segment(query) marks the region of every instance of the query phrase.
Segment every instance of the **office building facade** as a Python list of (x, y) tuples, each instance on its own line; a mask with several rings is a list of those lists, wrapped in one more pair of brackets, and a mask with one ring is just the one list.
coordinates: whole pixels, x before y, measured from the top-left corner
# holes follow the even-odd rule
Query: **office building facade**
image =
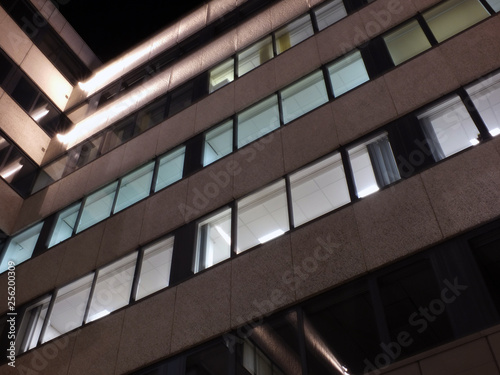
[(3, 360), (0, 372), (16, 374), (287, 374), (500, 374), (500, 188), (500, 0), (212, 0), (109, 63), (102, 64), (56, 8), (58, 3), (44, 0), (0, 0), (0, 247), (0, 323)]

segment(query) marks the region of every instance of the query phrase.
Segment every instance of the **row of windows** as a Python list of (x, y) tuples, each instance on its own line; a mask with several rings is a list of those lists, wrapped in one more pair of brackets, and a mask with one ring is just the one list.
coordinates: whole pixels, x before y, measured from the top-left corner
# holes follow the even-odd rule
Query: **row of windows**
[[(267, 318), (259, 320), (258, 303), (243, 320), (256, 319), (208, 344), (188, 351), (137, 373), (142, 375), (165, 374), (205, 374), (212, 371), (218, 374), (320, 374), (333, 373), (356, 374), (377, 370), (402, 359), (488, 327), (500, 321), (500, 279), (498, 270), (497, 251), (500, 241), (500, 223), (496, 221), (452, 240), (389, 266)], [(168, 286), (174, 251), (174, 237), (167, 237), (71, 283), (19, 309), (17, 353), (22, 353), (85, 324), (91, 322)], [(282, 292), (297, 285), (301, 280), (299, 274), (291, 278), (283, 278)], [(306, 269), (315, 272), (321, 259)], [(7, 317), (3, 316), (0, 322), (7, 330)], [(325, 254), (333, 250), (324, 248)]]
[[(258, 303), (245, 319), (253, 319), (243, 326), (207, 343), (134, 373), (138, 375), (199, 375), (211, 373), (222, 375), (267, 375), (290, 374), (303, 375), (377, 373), (390, 364), (486, 328), (500, 322), (500, 282), (497, 251), (500, 244), (499, 221), (491, 224), (370, 274), (264, 319), (259, 319)], [(277, 288), (283, 292), (299, 283), (300, 279), (298, 274), (295, 279), (286, 280)], [(320, 261), (307, 270), (313, 271)]]
[[(147, 130), (179, 112), (214, 90), (207, 88), (207, 81), (222, 88), (222, 82), (227, 80), (221, 76), (217, 76), (217, 71), (226, 71), (227, 61), (210, 72), (206, 72), (145, 107), (137, 113), (119, 122), (111, 128), (68, 151), (68, 153), (41, 170), (37, 178), (32, 191), (34, 193), (94, 160), (101, 155)], [(132, 82), (139, 83), (144, 81), (134, 76), (125, 78), (111, 87), (89, 99), (87, 103), (68, 114), (69, 118), (76, 122), (89, 114), (89, 110), (94, 111), (102, 104), (125, 88), (130, 89)], [(313, 19), (318, 20), (318, 31), (335, 22), (346, 15), (346, 8), (340, 0), (335, 0), (322, 6), (313, 12)], [(348, 8), (356, 9), (363, 4), (360, 1), (358, 5), (351, 4)], [(244, 54), (256, 48), (259, 43), (248, 48)], [(292, 28), (295, 22), (281, 29)], [(300, 41), (294, 37), (295, 45)], [(309, 22), (308, 29), (313, 27)], [(255, 68), (257, 64), (254, 60), (253, 64)], [(310, 18), (309, 13), (305, 16)], [(93, 150), (89, 153), (87, 149)], [(231, 80), (235, 80), (233, 75)]]
[(61, 38), (57, 33), (30, 2), (26, 0), (0, 0), (0, 5), (18, 25), (41, 51), (68, 80), (74, 85), (79, 81), (90, 75), (90, 71), (80, 60)]
[[(230, 24), (237, 25), (264, 5), (269, 6), (273, 2), (254, 1), (245, 3), (242, 7), (247, 9), (237, 9), (199, 32), (200, 36), (194, 35), (176, 47), (169, 49), (140, 70), (126, 75), (118, 81), (101, 90), (87, 99), (86, 103), (71, 111), (70, 117), (76, 122), (81, 118), (81, 114), (95, 111), (105, 103), (112, 99), (116, 99), (120, 94), (145, 81), (162, 71), (173, 62), (200, 45), (214, 39), (218, 34), (227, 30)], [(304, 16), (302, 31), (296, 30), (298, 26), (296, 21), (285, 27), (275, 34), (280, 40), (279, 53), (313, 35), (315, 30), (321, 30), (347, 15), (346, 5), (351, 13), (369, 1), (347, 1), (345, 6), (342, 0), (334, 0), (312, 12), (313, 22), (308, 14)], [(240, 54), (240, 60), (241, 64), (240, 75), (263, 63), (273, 57), (274, 53), (270, 42), (265, 44), (260, 42), (250, 47)], [(210, 77), (208, 91), (206, 91), (207, 79), (203, 79), (204, 95), (212, 92), (217, 88), (234, 79), (234, 73), (228, 71), (226, 62), (209, 73)], [(233, 13), (241, 17), (236, 24)]]
[(31, 258), (36, 247), (41, 246), (47, 249), (52, 247), (78, 233), (106, 219), (111, 215), (120, 211), (183, 178), (185, 147), (182, 146), (170, 152), (147, 164), (89, 195), (84, 200), (71, 205), (52, 217), (11, 238), (6, 245), (0, 266), (3, 273), (8, 267), (8, 261), (14, 261), (17, 265)]
[(22, 353), (85, 324), (101, 318), (118, 309), (168, 286), (170, 273), (173, 244), (173, 237), (169, 237), (133, 253), (109, 265), (87, 275), (59, 289), (52, 295), (44, 297), (28, 307), (24, 312), (23, 318), (19, 328), (16, 344), (16, 353)]
[[(332, 156), (308, 168), (289, 176), (286, 183), (290, 185), (291, 203), (286, 203), (284, 182), (270, 194), (280, 196), (280, 215), (269, 213), (268, 218), (274, 217), (274, 224), (265, 218), (258, 226), (262, 228), (273, 229), (264, 234), (260, 230), (245, 228), (247, 234), (240, 233), (238, 241), (248, 238), (247, 243), (236, 246), (246, 249), (259, 243), (273, 233), (277, 235), (356, 199), (361, 198), (430, 165), (500, 133), (500, 75), (498, 73), (459, 90), (434, 104), (396, 121), (370, 137), (366, 137)], [(318, 82), (325, 88), (322, 74), (326, 70), (331, 78), (332, 67), (353, 65), (363, 67), (358, 51), (333, 64), (325, 70), (316, 72), (284, 89), (279, 93), (246, 110), (181, 146), (91, 194), (82, 201), (74, 204), (48, 219), (11, 238), (4, 248), (0, 270), (5, 272), (9, 259), (19, 263), (31, 258), (34, 252), (44, 251), (184, 177), (277, 128), (278, 119), (301, 115), (323, 102), (314, 98), (311, 88), (317, 93)], [(211, 255), (200, 254), (198, 270), (205, 268), (217, 259), (224, 259), (230, 255), (227, 243), (232, 231), (228, 230), (221, 234), (221, 226), (207, 221), (204, 233), (222, 246)], [(287, 111), (290, 105), (288, 99), (304, 94), (316, 104), (312, 105), (300, 101), (306, 108), (294, 104), (291, 111)], [(232, 214), (228, 211), (211, 220), (224, 226), (230, 226)], [(287, 207), (293, 207), (293, 218), (288, 220)], [(199, 244), (210, 252), (215, 250), (207, 244)], [(350, 81), (342, 80), (344, 86)]]
[(62, 131), (66, 130), (68, 125), (68, 120), (65, 121), (61, 113), (50, 100), (16, 64), (0, 49), (0, 86), (11, 98), (15, 100), (20, 107), (24, 109), (29, 116), (51, 137)]
[[(234, 71), (238, 72), (239, 55), (245, 56), (255, 54), (263, 42), (258, 42), (229, 61), (225, 62), (211, 70), (207, 79), (207, 72), (188, 82), (167, 95), (158, 99), (135, 114), (119, 122), (111, 128), (68, 151), (68, 153), (41, 170), (33, 189), (33, 193), (38, 191), (97, 158), (104, 153), (136, 136), (182, 110), (207, 94), (207, 80), (213, 88), (221, 87), (235, 78)], [(331, 99), (368, 80), (378, 76), (403, 61), (419, 53), (414, 48), (407, 46), (415, 41), (404, 32), (406, 25), (402, 29), (397, 28), (373, 40), (357, 52), (356, 51), (328, 67), (330, 75), (326, 82), (333, 84), (333, 93), (327, 83), (326, 93), (319, 81), (317, 90), (312, 86), (309, 93), (314, 96), (312, 100), (305, 95), (289, 98), (288, 112), (281, 119), (285, 123), (300, 115), (300, 110), (307, 110), (307, 106), (313, 107), (325, 99), (327, 93)], [(435, 7), (424, 14), (436, 34), (434, 37), (422, 15), (417, 17), (419, 23), (427, 30), (426, 36), (433, 44), (437, 43), (436, 38), (443, 39), (440, 29), (446, 29), (448, 38), (479, 21), (480, 17), (469, 18), (471, 13), (469, 7), (477, 10), (478, 6), (489, 16), (487, 9), (492, 12), (491, 6), (498, 10), (497, 0), (480, 0), (448, 0), (438, 6), (441, 12), (433, 17)], [(340, 1), (334, 0), (313, 11), (313, 28), (323, 28), (345, 16), (345, 9)], [(308, 14), (286, 26), (265, 40), (276, 40), (276, 36), (284, 32), (295, 35), (297, 25), (309, 24), (310, 15)], [(275, 122), (268, 124), (260, 124), (261, 129), (279, 125)], [(294, 36), (290, 46), (299, 43), (302, 39)], [(268, 49), (284, 51), (284, 47), (272, 47), (266, 43)], [(246, 66), (258, 66), (260, 57), (251, 64)], [(294, 104), (298, 107), (296, 112), (291, 108)], [(408, 24), (412, 25), (417, 20), (411, 20)], [(85, 152), (90, 147), (94, 152)], [(359, 53), (363, 56), (363, 60), (359, 57)]]

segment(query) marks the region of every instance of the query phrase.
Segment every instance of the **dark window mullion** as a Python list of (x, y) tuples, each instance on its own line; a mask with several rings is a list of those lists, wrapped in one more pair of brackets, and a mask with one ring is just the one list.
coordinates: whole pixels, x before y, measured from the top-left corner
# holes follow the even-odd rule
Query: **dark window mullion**
[(129, 300), (129, 304), (131, 304), (136, 301), (136, 297), (140, 279), (140, 274), (142, 266), (144, 255), (145, 249), (143, 248), (138, 251), (137, 259), (136, 257), (136, 263), (131, 291), (130, 299)]
[(338, 151), (340, 152), (345, 176), (348, 187), (351, 202), (354, 202), (358, 200), (358, 198), (356, 194), (356, 190), (353, 173), (347, 150), (344, 148), (342, 148)]
[(97, 281), (99, 274), (99, 270), (94, 271), (94, 275), (87, 303), (84, 314), (83, 319), (82, 325), (86, 324), (90, 310), (91, 303), (94, 295)]
[(421, 13), (416, 16), (416, 19), (421, 27), (424, 33), (428, 39), (432, 46), (439, 44), (427, 23)]
[(481, 140), (491, 139), (492, 137), (484, 121), (480, 115), (475, 105), (470, 97), (464, 88), (460, 88), (457, 92), (458, 94), (479, 131)]
[(40, 333), (39, 338), (38, 336), (37, 346), (41, 345), (43, 342), (42, 343), (43, 335), (44, 337), (48, 325), (50, 321), (50, 318), (56, 298), (57, 294), (57, 293), (60, 288), (55, 291), (52, 293), (51, 298), (43, 324)]
[(286, 195), (288, 211), (289, 228), (291, 229), (295, 228), (294, 222), (293, 207), (292, 196), (291, 189), (290, 176), (288, 173), (285, 178)]

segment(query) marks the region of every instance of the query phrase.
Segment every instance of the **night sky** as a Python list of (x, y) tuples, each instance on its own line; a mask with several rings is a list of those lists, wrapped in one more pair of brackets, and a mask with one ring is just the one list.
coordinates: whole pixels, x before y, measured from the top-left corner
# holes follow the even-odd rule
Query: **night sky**
[(208, 2), (207, 0), (70, 0), (66, 5), (59, 5), (60, 11), (100, 59), (103, 63), (108, 61), (157, 32), (189, 12)]

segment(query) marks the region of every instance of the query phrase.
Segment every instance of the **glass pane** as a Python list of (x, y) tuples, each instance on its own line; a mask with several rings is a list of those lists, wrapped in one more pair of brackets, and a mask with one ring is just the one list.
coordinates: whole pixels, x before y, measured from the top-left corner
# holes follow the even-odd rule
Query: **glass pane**
[(318, 27), (320, 31), (328, 26), (333, 24), (348, 15), (343, 4), (342, 0), (335, 0), (319, 7), (314, 11), (317, 21)]
[(274, 57), (273, 56), (272, 39), (269, 35), (269, 37), (251, 46), (245, 50), (241, 52), (238, 56), (238, 75), (241, 76), (254, 69), (269, 60)]
[(0, 272), (5, 272), (8, 268), (8, 263), (11, 261), (17, 265), (31, 258), (43, 225), (43, 221), (34, 226), (12, 237), (5, 247), (3, 254), (2, 261), (0, 265)]
[(422, 14), (424, 18), (439, 43), (475, 24), (489, 16), (488, 12), (478, 0), (449, 0)]
[(27, 78), (21, 77), (19, 81), (14, 89), (11, 94), (12, 98), (26, 111), (30, 112), (39, 94), (39, 92)]
[(237, 116), (238, 126), (238, 149), (272, 131), (280, 126), (279, 119), (279, 112), (277, 98), (275, 95), (241, 113)]
[(5, 82), (6, 82), (7, 77), (9, 77), (10, 73), (14, 66), (6, 56), (1, 52), (0, 53), (0, 85), (1, 85)]
[(361, 198), (378, 191), (380, 187), (383, 187), (400, 179), (399, 171), (386, 133), (384, 133), (371, 139), (348, 150), (352, 170), (356, 186), (357, 196)]
[(490, 5), (493, 9), (494, 11), (499, 12), (500, 12), (500, 0), (486, 0)]
[[(390, 342), (398, 342), (398, 337), (402, 332), (406, 332), (412, 337), (411, 345), (400, 346), (400, 355), (404, 357), (415, 354), (429, 348), (454, 338), (453, 331), (450, 322), (446, 305), (443, 301), (443, 293), (440, 289), (430, 261), (420, 260), (391, 272), (379, 278), (378, 283), (380, 290), (380, 295), (388, 330)], [(423, 323), (427, 325), (430, 321), (429, 329), (422, 330)], [(431, 307), (430, 314), (426, 314), (429, 310), (427, 306)], [(417, 306), (425, 308), (416, 310)], [(436, 304), (437, 300), (441, 304)]]
[(276, 45), (276, 49), (278, 54), (279, 54), (296, 45), (306, 39), (312, 36), (314, 33), (311, 22), (310, 15), (306, 13), (306, 15), (297, 20), (292, 22), (275, 33)]
[(212, 69), (209, 73), (210, 77), (209, 86), (209, 93), (211, 93), (231, 82), (234, 80), (234, 59), (232, 58)]
[(82, 325), (91, 289), (94, 274), (93, 273), (58, 290), (49, 320), (42, 339), (42, 343), (48, 341), (74, 329)]
[(230, 257), (231, 237), (231, 209), (227, 209), (219, 213), (204, 220), (197, 225), (197, 245), (195, 257), (194, 270), (195, 273), (210, 267)]
[(285, 181), (282, 180), (270, 186), (241, 200), (237, 203), (238, 209), (238, 225), (237, 248), (237, 253), (242, 252), (252, 247), (266, 242), (281, 235), (289, 230), (289, 225), (287, 201), (286, 196)]
[(174, 90), (170, 96), (170, 102), (168, 114), (170, 117), (176, 114), (191, 105), (193, 101), (193, 97), (194, 91), (193, 82), (191, 81)]
[(363, 280), (350, 283), (312, 300), (304, 305), (304, 333), (306, 344), (308, 369), (310, 374), (335, 374), (342, 373), (335, 369), (343, 367), (349, 370), (343, 373), (356, 374), (363, 374), (372, 369), (366, 369), (367, 360), (372, 361), (381, 351), (377, 324), (372, 304), (372, 300), (367, 284)]
[(98, 276), (93, 294), (89, 312), (86, 322), (90, 322), (99, 319), (120, 308), (128, 304), (130, 300), (131, 291), (134, 275), (137, 256), (136, 252), (98, 271)]
[(168, 286), (169, 282), (172, 258), (172, 254), (174, 242), (174, 237), (169, 237), (153, 244), (145, 248), (139, 277), (137, 293), (136, 294), (136, 301)]
[(206, 133), (205, 136), (204, 148), (203, 165), (206, 166), (211, 163), (221, 158), (226, 155), (230, 154), (233, 150), (233, 122), (234, 121), (230, 120), (225, 123)]
[(185, 146), (182, 147), (169, 153), (168, 153), (159, 159), (159, 163), (157, 179), (155, 185), (155, 192), (160, 190), (181, 179), (183, 175), (183, 171), (185, 151)]
[(139, 134), (150, 128), (155, 125), (163, 121), (166, 117), (166, 112), (167, 98), (165, 97), (155, 102), (144, 109), (138, 112), (137, 121), (137, 126), (136, 133)]
[(51, 236), (50, 241), (48, 246), (49, 248), (71, 237), (73, 233), (81, 204), (80, 202), (62, 211), (58, 215), (58, 217)]
[(479, 143), (478, 138), (479, 132), (461, 100), (457, 96), (442, 102), (422, 113), (418, 117), (425, 135), (431, 146), (432, 153), (436, 161), (443, 159), (468, 147)]
[(146, 197), (150, 194), (155, 162), (151, 162), (124, 177), (121, 180), (114, 212), (118, 212)]
[(369, 77), (367, 72), (361, 55), (359, 51), (355, 51), (355, 52), (330, 65), (328, 69), (334, 94), (336, 97), (356, 87), (369, 80)]
[(16, 343), (17, 354), (25, 352), (37, 346), (50, 301), (50, 297), (46, 297), (41, 301), (28, 308), (23, 316)]
[(129, 116), (111, 129), (111, 130), (106, 133), (106, 151), (110, 150), (129, 140), (130, 139), (135, 136), (136, 125), (136, 121), (135, 116)]
[(322, 71), (318, 71), (304, 78), (285, 89), (281, 91), (281, 95), (283, 108), (283, 116), (285, 124), (320, 106), (328, 101), (328, 97)]
[(222, 375), (231, 374), (230, 366), (231, 366), (230, 354), (228, 348), (221, 342), (217, 339), (217, 343), (210, 345), (205, 345), (199, 350), (187, 356), (185, 366), (185, 370), (172, 371), (166, 371), (170, 374), (203, 375)]
[(77, 233), (105, 219), (110, 216), (113, 203), (118, 182), (116, 182), (105, 187), (90, 195), (86, 198), (81, 216), (77, 228)]
[(383, 37), (395, 66), (430, 48), (431, 45), (420, 26), (418, 21), (414, 20), (390, 33)]
[(293, 208), (293, 217), (295, 226), (298, 226), (350, 202), (350, 197), (340, 154), (336, 154), (328, 158), (291, 175), (290, 177)]
[(299, 346), (298, 329), (298, 320), (296, 311), (290, 311), (286, 313), (276, 316), (257, 326), (253, 326), (246, 335), (248, 338), (239, 342), (236, 347), (237, 359), (237, 374), (266, 375), (302, 374), (301, 367), (301, 359)]
[(20, 193), (24, 195), (29, 193), (34, 179), (35, 179), (38, 168), (18, 150), (16, 146), (9, 144), (4, 138), (0, 136), (0, 147), (4, 147), (0, 151), (0, 163), (2, 163), (0, 169), (0, 176)]
[(480, 114), (489, 131), (492, 136), (497, 136), (500, 132), (500, 74), (495, 75), (495, 76), (482, 81), (466, 89), (470, 96), (476, 108)]

